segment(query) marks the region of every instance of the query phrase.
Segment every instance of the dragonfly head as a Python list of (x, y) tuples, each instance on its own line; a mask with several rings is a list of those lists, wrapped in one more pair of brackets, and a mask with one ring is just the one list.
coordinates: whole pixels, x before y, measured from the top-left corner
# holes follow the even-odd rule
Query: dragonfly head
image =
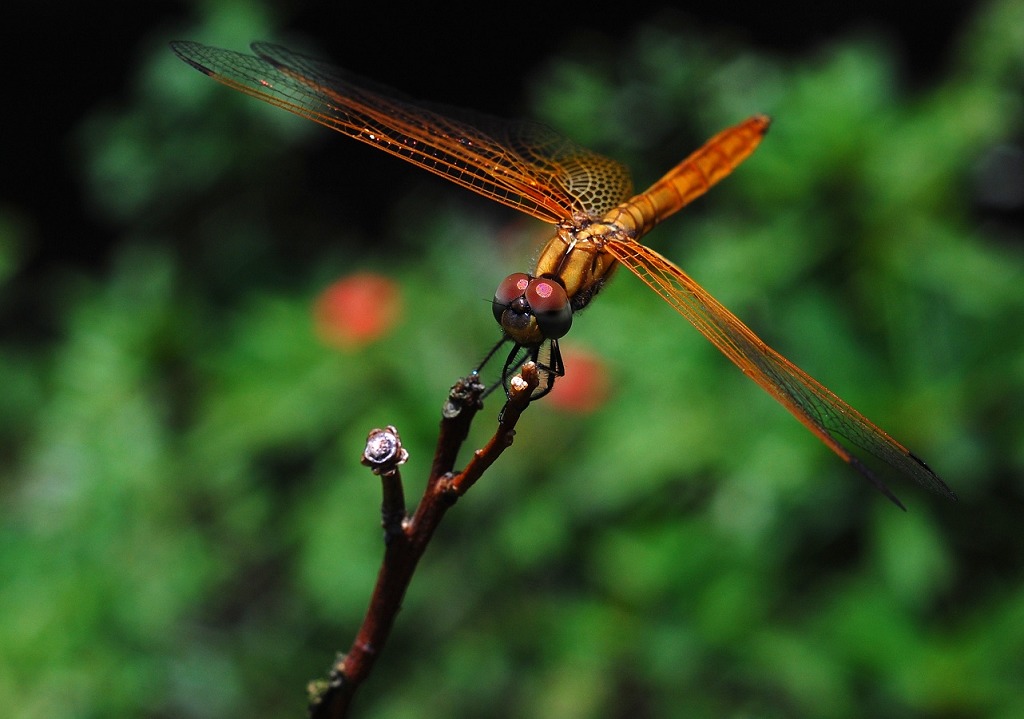
[(494, 317), (509, 337), (520, 346), (536, 346), (549, 339), (559, 339), (568, 332), (572, 321), (572, 310), (564, 289), (556, 280), (547, 278), (536, 278), (524, 273), (514, 273), (503, 280), (496, 291), (493, 303)]

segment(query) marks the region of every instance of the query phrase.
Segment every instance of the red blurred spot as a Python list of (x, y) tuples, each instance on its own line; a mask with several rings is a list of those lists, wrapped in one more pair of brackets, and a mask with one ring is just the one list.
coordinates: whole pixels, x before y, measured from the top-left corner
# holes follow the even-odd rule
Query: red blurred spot
[(361, 273), (352, 275), (337, 281), (325, 289), (316, 300), (313, 312), (316, 330), (319, 337), (325, 344), (345, 349), (352, 349), (369, 343), (383, 336), (394, 327), (401, 315), (402, 303), (399, 289), (396, 283), (384, 276), (370, 273)]
[(566, 375), (557, 380), (551, 392), (544, 401), (564, 411), (582, 414), (593, 412), (602, 406), (609, 396), (611, 383), (610, 376), (605, 362), (596, 355), (584, 350), (575, 349), (562, 352)]

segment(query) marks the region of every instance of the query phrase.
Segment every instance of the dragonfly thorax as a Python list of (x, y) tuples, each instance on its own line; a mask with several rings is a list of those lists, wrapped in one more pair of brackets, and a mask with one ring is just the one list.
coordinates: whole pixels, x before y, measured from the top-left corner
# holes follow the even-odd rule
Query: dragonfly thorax
[(535, 271), (535, 276), (556, 278), (564, 288), (574, 312), (586, 306), (609, 277), (617, 262), (604, 248), (605, 241), (622, 236), (623, 230), (619, 225), (600, 222), (592, 222), (579, 226), (561, 226), (554, 237), (549, 241), (540, 254)]

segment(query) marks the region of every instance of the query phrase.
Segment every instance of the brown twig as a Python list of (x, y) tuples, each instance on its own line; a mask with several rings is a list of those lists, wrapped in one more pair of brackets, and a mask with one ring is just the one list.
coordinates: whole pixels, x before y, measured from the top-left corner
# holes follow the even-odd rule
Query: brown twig
[(475, 373), (453, 385), (443, 411), (438, 441), (426, 489), (412, 517), (406, 514), (399, 467), (408, 458), (395, 427), (375, 430), (369, 435), (362, 462), (382, 478), (382, 524), (384, 528), (385, 553), (369, 607), (350, 650), (336, 660), (327, 680), (311, 685), (310, 716), (316, 719), (339, 719), (347, 716), (355, 691), (368, 676), (388, 637), (418, 562), (445, 513), (482, 475), (513, 441), (515, 426), (539, 383), (537, 367), (528, 362), (510, 383), (509, 398), (500, 415), (496, 432), (486, 445), (477, 451), (463, 470), (453, 475), (452, 468), (475, 415), (481, 407), (485, 388)]

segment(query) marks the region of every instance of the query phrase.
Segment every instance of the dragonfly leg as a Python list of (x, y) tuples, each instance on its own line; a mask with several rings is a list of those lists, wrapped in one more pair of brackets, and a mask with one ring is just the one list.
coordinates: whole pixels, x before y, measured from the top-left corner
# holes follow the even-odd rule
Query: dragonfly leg
[[(483, 359), (482, 359), (471, 373), (479, 377), (484, 368), (502, 346), (511, 341), (510, 337), (504, 336), (491, 348)], [(480, 399), (487, 398), (496, 388), (504, 383), (504, 379), (507, 373), (508, 362), (503, 370), (498, 380), (488, 386)], [(519, 345), (514, 345), (513, 350), (513, 354), (518, 351)]]
[[(482, 397), (486, 397), (498, 387), (502, 385), (508, 397), (510, 380), (525, 362), (530, 361), (536, 363), (541, 379), (540, 384), (531, 397), (531, 401), (541, 398), (552, 389), (556, 378), (564, 376), (564, 365), (557, 340), (549, 340), (537, 346), (526, 346), (513, 343), (504, 363), (498, 380), (488, 386)], [(491, 349), (472, 372), (479, 376), (485, 366), (504, 344), (513, 341), (505, 336)]]
[(515, 345), (507, 358), (502, 371), (502, 383), (508, 396), (509, 392), (509, 382), (516, 372), (525, 362), (530, 361), (536, 364), (540, 377), (540, 383), (531, 396), (531, 402), (546, 395), (553, 388), (556, 377), (565, 376), (564, 367), (557, 340), (549, 340), (541, 344), (533, 347)]

